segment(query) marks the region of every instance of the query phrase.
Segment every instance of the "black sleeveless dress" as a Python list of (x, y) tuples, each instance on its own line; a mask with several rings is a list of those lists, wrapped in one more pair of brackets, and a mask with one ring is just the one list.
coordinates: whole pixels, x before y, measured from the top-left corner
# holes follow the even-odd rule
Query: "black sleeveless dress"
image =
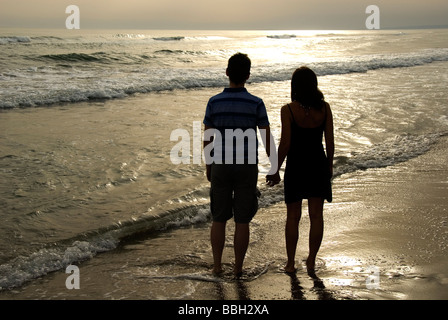
[(305, 128), (301, 127), (296, 123), (290, 106), (288, 106), (292, 116), (291, 142), (289, 151), (287, 155), (285, 172), (284, 177), (284, 183), (285, 203), (291, 203), (314, 197), (318, 197), (323, 198), (330, 202), (332, 201), (332, 196), (331, 179), (327, 159), (322, 142), (323, 134), (326, 120), (319, 127), (313, 128)]

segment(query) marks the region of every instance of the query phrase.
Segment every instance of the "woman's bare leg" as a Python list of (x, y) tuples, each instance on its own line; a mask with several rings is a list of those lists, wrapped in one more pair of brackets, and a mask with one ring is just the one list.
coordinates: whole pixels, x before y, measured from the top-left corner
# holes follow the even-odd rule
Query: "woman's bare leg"
[(313, 273), (314, 275), (316, 257), (322, 242), (324, 227), (323, 214), (323, 210), (324, 198), (308, 198), (308, 203), (310, 222), (309, 247), (309, 255), (306, 262), (308, 273)]
[(285, 227), (285, 232), (286, 248), (288, 260), (285, 268), (285, 272), (295, 272), (295, 257), (298, 239), (299, 239), (299, 224), (301, 217), (301, 211), (302, 201), (293, 203), (287, 204), (287, 219)]

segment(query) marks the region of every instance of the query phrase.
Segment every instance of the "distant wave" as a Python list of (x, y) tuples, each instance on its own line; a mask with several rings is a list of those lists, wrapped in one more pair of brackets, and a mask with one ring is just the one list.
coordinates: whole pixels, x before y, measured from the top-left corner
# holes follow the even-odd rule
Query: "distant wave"
[(418, 66), (438, 61), (448, 61), (448, 48), (442, 48), (438, 49), (427, 49), (416, 52), (399, 54), (384, 54), (376, 55), (356, 56), (334, 61), (325, 61), (308, 63), (307, 65), (315, 71), (317, 75), (321, 76), (338, 74), (363, 73), (372, 70), (411, 67)]
[(398, 68), (411, 67), (423, 65), (438, 61), (448, 61), (448, 48), (441, 48), (439, 49), (427, 49), (417, 52), (400, 54), (380, 55), (375, 55), (357, 56), (336, 60), (313, 62), (303, 64), (299, 62), (293, 65), (271, 65), (258, 67), (254, 67), (254, 71), (250, 81), (254, 82), (289, 81), (293, 70), (302, 65), (306, 65), (314, 70), (318, 76), (322, 76), (355, 73), (364, 73), (372, 70)]
[[(102, 52), (88, 54), (78, 53), (43, 55), (33, 59), (58, 61), (64, 70), (58, 70), (57, 66), (33, 68), (6, 72), (0, 75), (0, 79), (6, 84), (13, 80), (24, 88), (29, 88), (18, 92), (14, 90), (3, 89), (2, 98), (0, 102), (0, 109), (46, 105), (57, 103), (78, 102), (99, 99), (122, 98), (135, 93), (144, 93), (178, 89), (187, 89), (225, 86), (227, 82), (219, 68), (184, 68), (180, 69), (151, 66), (147, 63), (156, 58), (146, 55), (129, 55), (122, 53), (107, 54)], [(448, 47), (437, 49), (428, 49), (410, 53), (357, 56), (340, 59), (307, 63), (319, 76), (355, 73), (361, 73), (384, 68), (398, 68), (418, 66), (437, 61), (448, 61)], [(289, 80), (294, 69), (301, 65), (300, 61), (295, 64), (276, 64), (253, 66), (251, 82), (256, 83)], [(95, 63), (100, 65), (89, 69), (81, 69), (73, 68), (68, 78), (66, 67), (68, 63)], [(179, 50), (165, 50), (158, 50), (158, 54), (169, 55), (192, 53)], [(33, 86), (34, 80), (39, 80), (43, 77), (47, 78), (44, 84), (40, 81), (38, 91)], [(125, 66), (118, 70), (116, 64)]]
[(34, 36), (30, 38), (33, 40), (40, 41), (44, 40), (45, 41), (64, 41), (66, 40), (60, 37), (52, 36)]
[(161, 49), (163, 50), (158, 50), (153, 53), (157, 54), (176, 55), (176, 54), (183, 55), (189, 55), (198, 56), (205, 55), (208, 53), (200, 51), (183, 50), (179, 50)]
[(114, 35), (115, 38), (126, 39), (146, 39), (147, 37), (146, 35), (142, 34), (129, 34), (125, 33), (127, 34), (118, 34)]
[[(0, 39), (0, 45), (11, 44), (18, 43), (16, 44), (25, 43), (29, 43), (33, 41), (42, 42), (50, 42), (54, 41), (65, 42), (65, 39), (63, 38), (52, 36), (32, 36), (34, 37), (26, 36), (2, 36)], [(115, 38), (125, 40), (143, 40), (166, 41), (179, 41), (187, 39), (185, 36), (171, 36), (151, 37), (150, 35), (140, 34), (128, 34), (124, 33), (122, 34), (116, 34), (112, 36)], [(210, 40), (213, 37), (205, 37), (204, 39)], [(189, 37), (188, 39), (194, 40), (194, 37)]]
[(153, 57), (145, 54), (137, 55), (131, 55), (124, 53), (116, 53), (96, 52), (94, 53), (77, 53), (55, 54), (50, 54), (35, 56), (29, 56), (28, 59), (33, 60), (50, 60), (62, 63), (65, 62), (82, 62), (87, 63), (91, 62), (102, 63), (113, 63), (136, 64), (145, 63)]
[(31, 38), (26, 36), (13, 36), (9, 37), (0, 37), (0, 45), (15, 43), (29, 43), (31, 42)]
[(38, 58), (60, 61), (72, 62), (81, 61), (100, 61), (102, 53), (91, 54), (77, 53), (71, 53), (67, 54), (56, 54), (42, 55)]
[(129, 34), (125, 33), (123, 34), (118, 34), (114, 35), (114, 38), (122, 39), (127, 40), (127, 39), (138, 40), (143, 40), (166, 41), (173, 41), (190, 40), (188, 41), (203, 40), (209, 41), (212, 40), (220, 40), (229, 39), (229, 38), (221, 36), (192, 36), (194, 37), (188, 36), (190, 37), (182, 36), (158, 36), (154, 37), (148, 34)]
[(181, 36), (174, 36), (170, 37), (154, 37), (153, 39), (157, 41), (179, 41), (185, 39), (185, 37)]
[(296, 38), (297, 36), (293, 34), (285, 34), (281, 35), (268, 35), (267, 38), (276, 39), (289, 39)]
[[(145, 54), (138, 54), (116, 53), (96, 52), (94, 53), (76, 53), (54, 54), (48, 54), (36, 56), (29, 56), (28, 59), (33, 60), (49, 60), (61, 62), (100, 62), (123, 63), (132, 63), (137, 65), (140, 63), (144, 63), (153, 58), (151, 55)], [(191, 55), (196, 56), (205, 55), (208, 53), (197, 51), (162, 49), (154, 51), (154, 54), (163, 55)]]

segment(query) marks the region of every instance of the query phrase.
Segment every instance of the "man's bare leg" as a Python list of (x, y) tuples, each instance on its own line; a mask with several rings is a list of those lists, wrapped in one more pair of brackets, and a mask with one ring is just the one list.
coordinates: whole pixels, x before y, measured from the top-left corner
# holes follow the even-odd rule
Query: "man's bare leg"
[(234, 274), (237, 276), (241, 276), (244, 259), (248, 248), (249, 243), (250, 233), (249, 223), (237, 223), (235, 224), (234, 247), (235, 259)]
[(212, 272), (215, 274), (219, 274), (223, 272), (222, 267), (222, 256), (224, 248), (225, 242), (225, 238), (226, 222), (214, 222), (212, 223), (210, 235), (212, 248), (214, 265)]

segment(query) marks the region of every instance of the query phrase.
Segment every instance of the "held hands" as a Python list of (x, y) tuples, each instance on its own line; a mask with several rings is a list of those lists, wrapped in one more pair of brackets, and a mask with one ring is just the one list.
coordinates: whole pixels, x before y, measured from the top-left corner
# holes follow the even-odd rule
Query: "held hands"
[(266, 184), (271, 187), (272, 187), (280, 183), (281, 179), (278, 170), (275, 174), (271, 175), (267, 175), (266, 178)]
[[(271, 175), (266, 175), (266, 184), (271, 187), (272, 187), (280, 183), (281, 179), (278, 170), (275, 174)], [(211, 181), (211, 167), (212, 166), (208, 165), (206, 167), (206, 172), (207, 180), (210, 181)]]

